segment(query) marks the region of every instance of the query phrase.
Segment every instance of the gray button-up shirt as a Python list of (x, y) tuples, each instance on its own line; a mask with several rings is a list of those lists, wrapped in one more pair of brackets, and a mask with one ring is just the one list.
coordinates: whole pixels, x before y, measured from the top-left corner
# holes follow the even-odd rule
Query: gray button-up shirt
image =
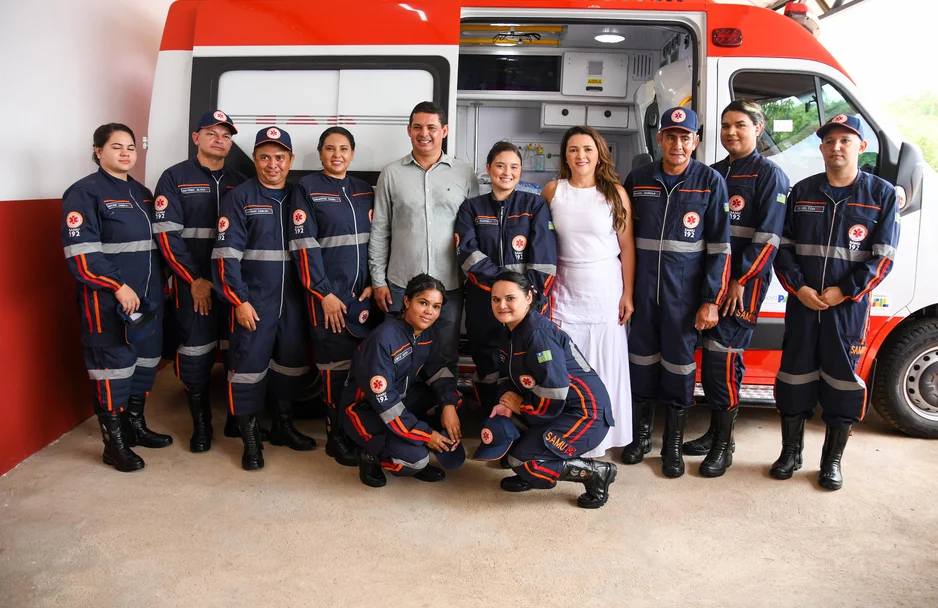
[(428, 170), (424, 170), (416, 161), (411, 153), (383, 167), (375, 189), (374, 211), (369, 244), (369, 265), (373, 286), (378, 287), (387, 286), (389, 281), (403, 288), (415, 274), (426, 272), (442, 281), (447, 290), (459, 289), (460, 279), (455, 249), (455, 221), (458, 209), (465, 200), (479, 194), (478, 178), (470, 165), (445, 154)]

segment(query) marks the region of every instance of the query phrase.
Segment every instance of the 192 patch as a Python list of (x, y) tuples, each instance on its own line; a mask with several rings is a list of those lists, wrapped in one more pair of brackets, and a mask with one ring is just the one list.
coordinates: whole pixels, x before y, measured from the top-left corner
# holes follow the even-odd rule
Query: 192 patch
[(519, 381), (523, 388), (528, 389), (532, 389), (536, 385), (536, 381), (532, 376), (528, 375), (520, 375)]
[(552, 354), (550, 350), (548, 350), (537, 353), (537, 361), (540, 363), (545, 363), (552, 360)]
[(512, 249), (517, 252), (521, 252), (525, 250), (527, 243), (527, 238), (522, 235), (518, 235), (512, 239)]
[(382, 394), (386, 392), (388, 386), (387, 381), (384, 377), (380, 375), (376, 375), (371, 378), (369, 385), (374, 394)]
[(154, 209), (157, 211), (164, 211), (168, 206), (168, 199), (163, 195), (158, 195), (154, 203)]
[(746, 202), (742, 196), (738, 195), (733, 195), (729, 200), (729, 210), (736, 212), (743, 210), (745, 208)]
[(230, 227), (230, 223), (227, 217), (223, 216), (219, 216), (218, 222), (217, 229), (219, 233), (223, 233)]
[(867, 227), (861, 224), (854, 224), (848, 231), (848, 235), (849, 239), (853, 242), (860, 242), (864, 240), (868, 235), (868, 231)]
[(81, 226), (83, 222), (83, 217), (78, 211), (72, 211), (67, 214), (66, 219), (66, 224), (69, 229), (75, 229)]
[[(699, 226), (700, 221), (700, 217), (698, 213), (694, 212), (689, 212), (684, 215), (682, 220), (684, 227), (690, 229), (694, 229)], [(728, 203), (725, 203), (725, 208), (726, 206), (728, 212)]]
[(307, 214), (301, 209), (299, 209), (293, 212), (293, 223), (297, 226), (304, 224), (307, 218)]

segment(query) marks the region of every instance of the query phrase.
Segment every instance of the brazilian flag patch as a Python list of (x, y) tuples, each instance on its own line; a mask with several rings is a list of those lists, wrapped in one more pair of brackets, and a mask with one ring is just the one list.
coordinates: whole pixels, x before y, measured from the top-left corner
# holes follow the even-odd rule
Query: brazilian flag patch
[(785, 204), (787, 199), (786, 195), (782, 193), (778, 193), (780, 194), (777, 194), (776, 200), (778, 203)]
[(554, 225), (555, 224), (551, 221), (549, 221), (548, 226), (549, 230), (555, 230)]
[(550, 350), (548, 350), (537, 353), (537, 361), (540, 363), (545, 363), (552, 360), (552, 354)]

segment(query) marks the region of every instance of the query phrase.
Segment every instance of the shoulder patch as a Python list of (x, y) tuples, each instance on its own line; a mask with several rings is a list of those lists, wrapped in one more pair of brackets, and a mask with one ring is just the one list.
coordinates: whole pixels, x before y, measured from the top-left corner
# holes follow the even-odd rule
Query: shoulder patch
[(537, 353), (537, 361), (540, 363), (545, 363), (552, 360), (552, 354), (550, 350), (547, 350)]
[(778, 193), (776, 198), (776, 202), (783, 204), (785, 204), (787, 199), (786, 195), (782, 193)]
[(387, 382), (385, 378), (381, 375), (377, 375), (372, 377), (369, 384), (372, 391), (376, 394), (382, 394), (386, 392), (387, 388)]
[(73, 229), (77, 228), (81, 226), (83, 222), (83, 217), (78, 211), (72, 211), (67, 214), (66, 219), (66, 224), (68, 228)]
[(523, 388), (530, 390), (537, 384), (535, 380), (532, 376), (528, 375), (521, 375), (519, 380)]

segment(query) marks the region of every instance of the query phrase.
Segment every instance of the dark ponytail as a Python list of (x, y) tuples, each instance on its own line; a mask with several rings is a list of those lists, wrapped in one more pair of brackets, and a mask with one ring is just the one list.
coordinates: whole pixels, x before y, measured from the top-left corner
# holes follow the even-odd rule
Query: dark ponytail
[(408, 283), (405, 289), (405, 296), (408, 300), (412, 300), (419, 293), (430, 290), (434, 290), (440, 292), (442, 296), (443, 304), (445, 304), (447, 299), (445, 287), (442, 282), (430, 275), (425, 273), (421, 273), (413, 277)]

